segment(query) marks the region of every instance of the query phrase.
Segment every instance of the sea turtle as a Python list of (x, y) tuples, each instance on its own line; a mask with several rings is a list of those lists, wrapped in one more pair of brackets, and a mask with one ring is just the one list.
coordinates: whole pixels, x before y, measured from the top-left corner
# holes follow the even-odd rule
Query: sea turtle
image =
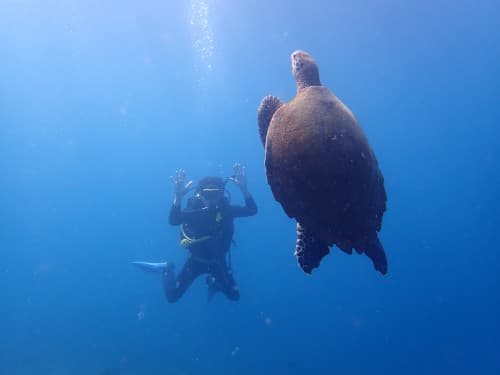
[(301, 268), (308, 274), (319, 265), (322, 258), (329, 253), (329, 247), (335, 245), (348, 254), (352, 254), (353, 247), (359, 254), (364, 253), (372, 260), (375, 269), (384, 274), (388, 273), (386, 256), (377, 234), (381, 228), (383, 214), (386, 209), (386, 195), (383, 178), (376, 158), (361, 127), (352, 113), (327, 87), (321, 85), (317, 63), (306, 51), (296, 51), (291, 54), (292, 72), (297, 84), (297, 96), (286, 104), (275, 96), (265, 96), (261, 102), (257, 114), (260, 136), (265, 148), (265, 164), (267, 179), (275, 198), (282, 206), (287, 215), (297, 220), (297, 239), (295, 255)]

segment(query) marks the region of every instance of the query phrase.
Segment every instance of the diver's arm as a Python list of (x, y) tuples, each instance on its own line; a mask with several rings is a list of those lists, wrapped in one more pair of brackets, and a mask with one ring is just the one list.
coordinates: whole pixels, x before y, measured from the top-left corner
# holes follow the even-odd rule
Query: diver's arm
[(256, 215), (258, 211), (256, 203), (251, 194), (247, 191), (245, 195), (244, 194), (245, 200), (245, 205), (243, 208), (246, 214), (245, 216), (251, 216)]
[(175, 198), (174, 201), (171, 207), (169, 215), (169, 224), (172, 225), (180, 225), (182, 222), (182, 216), (181, 209), (180, 200), (176, 202)]
[(183, 197), (190, 189), (193, 183), (192, 181), (186, 182), (185, 177), (185, 172), (181, 169), (176, 171), (176, 177), (171, 176), (170, 179), (174, 186), (175, 193), (173, 203), (170, 210), (169, 219), (169, 223), (172, 225), (181, 225), (182, 221), (181, 202)]
[(256, 214), (258, 210), (255, 201), (249, 192), (247, 191), (244, 195), (245, 201), (245, 205), (243, 206), (237, 205), (233, 205), (229, 206), (230, 215), (233, 217), (245, 217), (252, 216)]
[(238, 163), (234, 164), (234, 175), (229, 179), (237, 185), (242, 193), (245, 200), (245, 206), (231, 206), (232, 217), (238, 217), (251, 216), (257, 214), (257, 207), (255, 202), (248, 189), (247, 185), (247, 181), (245, 167)]
[(184, 209), (181, 208), (180, 200), (175, 201), (175, 197), (170, 211), (169, 222), (172, 225), (180, 225), (189, 222), (193, 220), (193, 215), (197, 216), (195, 215), (201, 210), (200, 202), (199, 198), (195, 197), (190, 197), (187, 201)]

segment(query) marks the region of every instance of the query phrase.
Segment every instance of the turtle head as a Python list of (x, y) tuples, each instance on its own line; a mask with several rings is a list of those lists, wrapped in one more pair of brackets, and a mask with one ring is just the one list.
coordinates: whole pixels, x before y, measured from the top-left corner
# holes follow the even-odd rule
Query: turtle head
[(297, 90), (299, 93), (301, 89), (311, 86), (321, 86), (318, 67), (315, 61), (307, 52), (298, 50), (291, 54), (292, 72), (295, 79), (297, 83)]

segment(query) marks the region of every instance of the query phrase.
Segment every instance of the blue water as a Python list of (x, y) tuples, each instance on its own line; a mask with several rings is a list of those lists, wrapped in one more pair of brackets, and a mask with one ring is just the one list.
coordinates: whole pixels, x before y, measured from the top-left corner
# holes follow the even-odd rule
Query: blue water
[[(99, 375), (107, 370), (125, 374), (500, 374), (500, 259), (496, 241), (499, 223), (500, 159), (500, 3), (486, 0), (252, 1), (193, 0), (189, 1), (3, 0), (0, 15), (0, 374)], [(380, 237), (389, 258), (389, 274), (384, 277), (374, 271), (368, 257), (332, 251), (310, 278), (300, 271), (294, 258), (295, 226), (274, 199), (265, 178), (262, 146), (257, 132), (256, 109), (263, 95), (274, 94), (287, 101), (295, 96), (295, 83), (291, 75), (289, 54), (298, 48), (310, 52), (319, 64), (322, 82), (353, 110), (369, 139), (385, 176), (388, 204)], [(235, 161), (246, 165), (250, 189), (259, 207), (258, 216), (237, 220), (232, 262), (242, 299), (234, 304), (219, 295), (208, 305), (203, 277), (197, 280), (178, 304), (166, 304), (158, 276), (142, 274), (128, 264), (132, 260), (173, 261), (180, 266), (186, 254), (178, 245), (178, 229), (167, 225), (167, 217), (173, 194), (169, 177), (180, 167), (195, 181), (206, 175), (230, 176)], [(242, 202), (241, 194), (233, 189), (232, 202)]]

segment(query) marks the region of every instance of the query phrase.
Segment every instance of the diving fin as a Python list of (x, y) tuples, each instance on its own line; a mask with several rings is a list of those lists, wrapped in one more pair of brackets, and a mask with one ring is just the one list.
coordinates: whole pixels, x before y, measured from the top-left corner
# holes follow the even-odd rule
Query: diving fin
[(168, 262), (166, 262), (154, 263), (150, 262), (135, 261), (130, 263), (134, 265), (146, 272), (151, 273), (156, 273), (160, 274), (166, 272), (169, 268), (173, 268), (173, 264)]

